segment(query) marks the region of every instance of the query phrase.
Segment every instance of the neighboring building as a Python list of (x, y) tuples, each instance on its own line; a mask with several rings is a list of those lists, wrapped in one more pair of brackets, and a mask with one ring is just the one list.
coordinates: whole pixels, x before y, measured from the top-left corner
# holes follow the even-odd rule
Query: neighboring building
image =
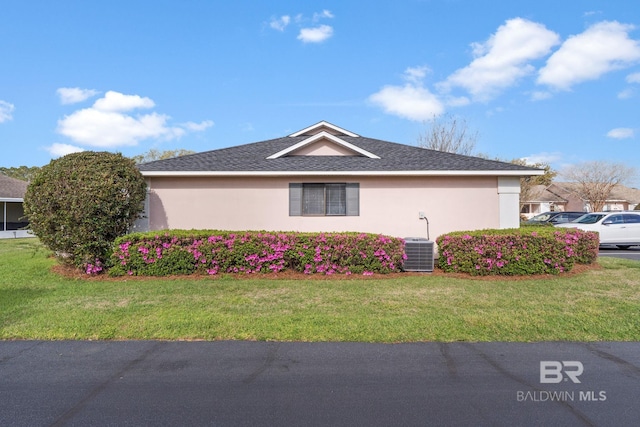
[(540, 213), (562, 211), (568, 211), (567, 207), (568, 201), (549, 190), (547, 186), (543, 185), (537, 185), (532, 188), (530, 192), (529, 200), (522, 202), (520, 212), (522, 217), (528, 219)]
[(25, 229), (28, 225), (24, 217), (23, 200), (28, 184), (27, 182), (5, 176), (0, 173), (0, 238), (31, 237)]
[[(326, 122), (321, 122), (285, 137), (143, 164), (138, 166), (147, 180), (149, 191), (145, 219), (137, 223), (136, 229), (198, 229), (327, 232), (349, 231), (379, 233), (399, 237), (426, 237), (429, 228), (431, 240), (444, 233), (456, 230), (519, 227), (520, 176), (543, 175), (543, 170), (507, 163), (437, 151), (364, 137)], [(423, 213), (429, 223), (420, 218)]]
[[(577, 184), (568, 182), (555, 182), (547, 187), (547, 191), (567, 201), (564, 210), (573, 211), (581, 211), (590, 212), (591, 210), (588, 202), (579, 196), (577, 189)], [(602, 210), (607, 211), (632, 210), (640, 203), (640, 190), (621, 185), (617, 185), (611, 193)]]

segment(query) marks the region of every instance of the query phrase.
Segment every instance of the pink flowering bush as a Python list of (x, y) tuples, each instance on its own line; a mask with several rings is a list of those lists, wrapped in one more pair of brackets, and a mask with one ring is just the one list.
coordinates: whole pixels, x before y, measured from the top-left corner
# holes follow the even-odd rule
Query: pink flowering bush
[(121, 237), (116, 241), (109, 272), (112, 276), (133, 275), (150, 275), (154, 276), (195, 273), (213, 275), (221, 273), (243, 273), (248, 274), (278, 272), (287, 270), (311, 274), (349, 274), (370, 275), (374, 273), (388, 273), (401, 271), (405, 257), (403, 240), (382, 235), (359, 233), (329, 233), (263, 232), (195, 231), (171, 230), (160, 233), (136, 233)]
[(575, 264), (591, 264), (597, 259), (599, 240), (598, 234), (569, 228), (523, 227), (519, 229), (501, 230), (486, 230), (450, 233), (438, 237), (437, 242), (439, 249), (438, 267), (447, 272), (461, 272), (473, 275), (509, 275), (554, 274), (570, 271)]

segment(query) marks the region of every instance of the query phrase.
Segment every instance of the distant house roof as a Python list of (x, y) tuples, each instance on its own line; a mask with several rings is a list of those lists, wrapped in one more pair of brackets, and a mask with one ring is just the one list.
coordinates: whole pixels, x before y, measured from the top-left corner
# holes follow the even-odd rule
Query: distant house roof
[(4, 200), (7, 199), (20, 199), (20, 201), (23, 199), (27, 189), (28, 183), (24, 181), (8, 177), (4, 175), (0, 174), (0, 199)]
[(547, 186), (543, 185), (537, 185), (532, 187), (530, 191), (528, 199), (524, 202), (535, 203), (543, 202), (547, 203), (551, 202), (556, 203), (566, 203), (567, 200), (554, 193), (549, 190)]
[[(209, 175), (213, 176), (280, 175), (483, 175), (518, 176), (541, 175), (543, 170), (498, 161), (438, 151), (365, 137), (359, 135), (323, 121), (285, 137), (141, 164), (139, 168), (144, 176), (187, 176)], [(314, 145), (332, 146), (336, 150), (312, 155), (309, 150)]]
[[(640, 190), (638, 189), (628, 187), (621, 185), (616, 185), (613, 189), (607, 201), (608, 202), (618, 202), (622, 201), (634, 204), (640, 204)], [(550, 187), (549, 185), (548, 190), (561, 197), (565, 198), (576, 197), (580, 198), (578, 191), (578, 184), (570, 182), (554, 182)]]

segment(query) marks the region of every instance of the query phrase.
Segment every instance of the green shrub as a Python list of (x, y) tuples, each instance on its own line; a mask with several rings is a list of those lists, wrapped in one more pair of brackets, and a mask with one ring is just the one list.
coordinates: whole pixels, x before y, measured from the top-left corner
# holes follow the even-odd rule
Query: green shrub
[(248, 231), (244, 232), (217, 231), (207, 230), (195, 231), (171, 230), (162, 232), (136, 233), (117, 239), (111, 260), (110, 274), (115, 276), (128, 275), (165, 275), (198, 273), (212, 275), (220, 273), (264, 273), (291, 270), (309, 274), (362, 274), (385, 273), (400, 271), (405, 257), (403, 240), (375, 234), (355, 233), (309, 233), (283, 232), (277, 233)]
[(24, 208), (32, 230), (48, 248), (55, 252), (59, 259), (79, 267), (85, 267), (89, 273), (99, 272), (109, 256), (114, 240), (127, 232), (142, 210), (146, 192), (146, 183), (133, 162), (119, 154), (87, 151), (68, 155), (52, 161), (38, 172), (28, 186), (24, 199)]
[(596, 233), (567, 228), (525, 227), (519, 229), (499, 230), (486, 230), (450, 233), (437, 238), (440, 255), (437, 266), (446, 272), (462, 272), (474, 275), (506, 275), (555, 274), (570, 271), (575, 263), (588, 264), (594, 262), (597, 257), (599, 240)]

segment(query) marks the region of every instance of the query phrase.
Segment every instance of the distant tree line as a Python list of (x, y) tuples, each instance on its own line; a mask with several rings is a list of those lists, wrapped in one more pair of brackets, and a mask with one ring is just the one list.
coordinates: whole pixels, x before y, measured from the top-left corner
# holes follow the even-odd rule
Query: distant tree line
[[(195, 152), (191, 150), (182, 149), (159, 151), (161, 150), (152, 149), (144, 153), (131, 157), (131, 160), (138, 164), (159, 160), (167, 159), (195, 153)], [(37, 174), (43, 168), (36, 166), (29, 167), (27, 166), (21, 166), (17, 167), (0, 167), (0, 174), (24, 181), (31, 182)]]

